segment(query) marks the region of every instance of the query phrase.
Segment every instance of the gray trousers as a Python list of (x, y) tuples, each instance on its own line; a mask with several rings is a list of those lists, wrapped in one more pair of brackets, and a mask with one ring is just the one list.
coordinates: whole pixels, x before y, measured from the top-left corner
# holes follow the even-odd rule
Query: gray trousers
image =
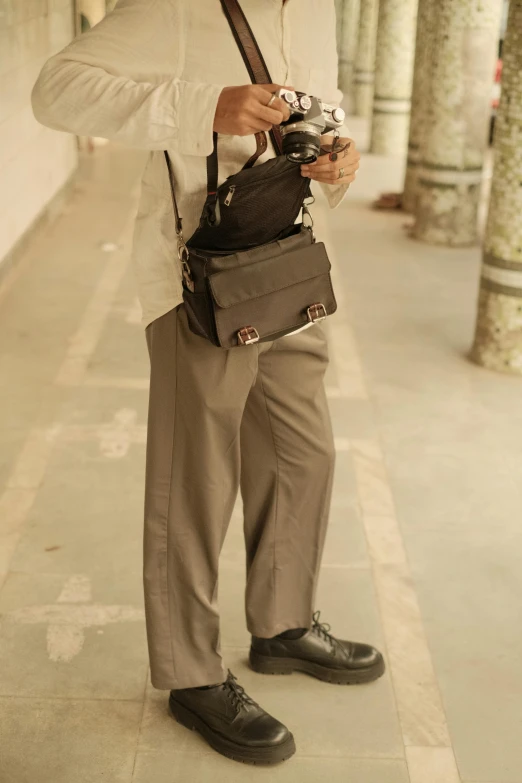
[(239, 487), (243, 498), (247, 572), (245, 605), (247, 629), (254, 635), (268, 638), (291, 628), (310, 627), (329, 511), (334, 463), (334, 446), (323, 380), (328, 361), (325, 335), (319, 324), (301, 333), (269, 343), (224, 351), (190, 332), (183, 305), (151, 323), (146, 333), (151, 363), (145, 506), (144, 577), (147, 630), (153, 686), (164, 690), (217, 683), (227, 678), (221, 659), (217, 594), (219, 557)]

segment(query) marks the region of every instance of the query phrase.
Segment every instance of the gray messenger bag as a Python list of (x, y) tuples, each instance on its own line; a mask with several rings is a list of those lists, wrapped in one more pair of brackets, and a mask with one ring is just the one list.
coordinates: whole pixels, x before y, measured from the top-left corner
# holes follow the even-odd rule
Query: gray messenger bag
[[(302, 176), (300, 166), (288, 160), (282, 153), (282, 143), (279, 129), (274, 128), (270, 134), (278, 156), (258, 166), (253, 165), (267, 147), (266, 134), (256, 134), (257, 150), (242, 170), (218, 186), (218, 136), (214, 133), (214, 150), (207, 160), (208, 193), (198, 228), (187, 242), (183, 242), (182, 223), (176, 201), (173, 170), (167, 151), (165, 155), (168, 168), (179, 245), (178, 254), (182, 267), (184, 304), (191, 330), (219, 347), (228, 349), (277, 339), (323, 320), (337, 309), (330, 274), (330, 264), (324, 244), (315, 240), (312, 221), (305, 203), (310, 196), (310, 180)], [(271, 79), (248, 24), (236, 0), (220, 0), (253, 82), (263, 84), (271, 83)], [(302, 210), (303, 222), (295, 223)]]

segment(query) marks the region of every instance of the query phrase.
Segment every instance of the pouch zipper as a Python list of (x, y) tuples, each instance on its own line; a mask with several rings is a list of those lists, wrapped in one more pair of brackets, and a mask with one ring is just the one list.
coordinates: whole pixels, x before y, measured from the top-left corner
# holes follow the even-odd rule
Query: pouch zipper
[[(267, 176), (261, 177), (257, 177), (250, 181), (239, 182), (233, 185), (229, 185), (229, 188), (234, 190), (258, 185), (261, 182), (268, 182), (286, 175), (288, 171), (277, 171)], [(218, 191), (226, 185), (228, 180), (237, 175), (230, 175), (221, 186), (221, 187)], [(254, 166), (250, 171), (255, 172), (258, 167)], [(242, 174), (241, 170), (238, 174)], [(230, 190), (228, 195), (230, 195)]]
[[(229, 207), (231, 203), (234, 196), (236, 190), (258, 184), (259, 180), (252, 183), (241, 183), (237, 185), (233, 185), (229, 186), (229, 190), (227, 195), (223, 202), (223, 205)], [(287, 172), (279, 172), (272, 175), (264, 180), (266, 182), (283, 176)]]
[(230, 206), (235, 191), (237, 186), (230, 186), (230, 188), (227, 196), (225, 200), (224, 201), (224, 206)]

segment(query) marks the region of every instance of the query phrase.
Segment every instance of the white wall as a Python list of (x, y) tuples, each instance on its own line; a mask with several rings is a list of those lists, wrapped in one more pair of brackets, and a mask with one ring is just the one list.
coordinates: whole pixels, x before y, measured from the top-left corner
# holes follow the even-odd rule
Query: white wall
[(68, 43), (74, 37), (73, 0), (0, 0), (0, 262), (70, 176), (77, 164), (77, 143), (74, 137), (49, 130), (39, 125), (33, 117), (30, 104), (30, 95), (32, 87), (45, 60)]

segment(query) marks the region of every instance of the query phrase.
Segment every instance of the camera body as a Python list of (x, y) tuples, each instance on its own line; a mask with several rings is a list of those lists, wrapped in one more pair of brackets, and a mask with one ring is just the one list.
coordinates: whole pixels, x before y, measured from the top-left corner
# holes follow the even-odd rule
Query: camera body
[(283, 140), (283, 151), (289, 161), (299, 164), (313, 163), (320, 156), (321, 136), (326, 132), (339, 129), (343, 124), (345, 119), (345, 110), (324, 103), (318, 98), (310, 96), (305, 93), (284, 89), (276, 91), (276, 96), (284, 101), (288, 106), (291, 112), (289, 120), (281, 124), (281, 132)]

